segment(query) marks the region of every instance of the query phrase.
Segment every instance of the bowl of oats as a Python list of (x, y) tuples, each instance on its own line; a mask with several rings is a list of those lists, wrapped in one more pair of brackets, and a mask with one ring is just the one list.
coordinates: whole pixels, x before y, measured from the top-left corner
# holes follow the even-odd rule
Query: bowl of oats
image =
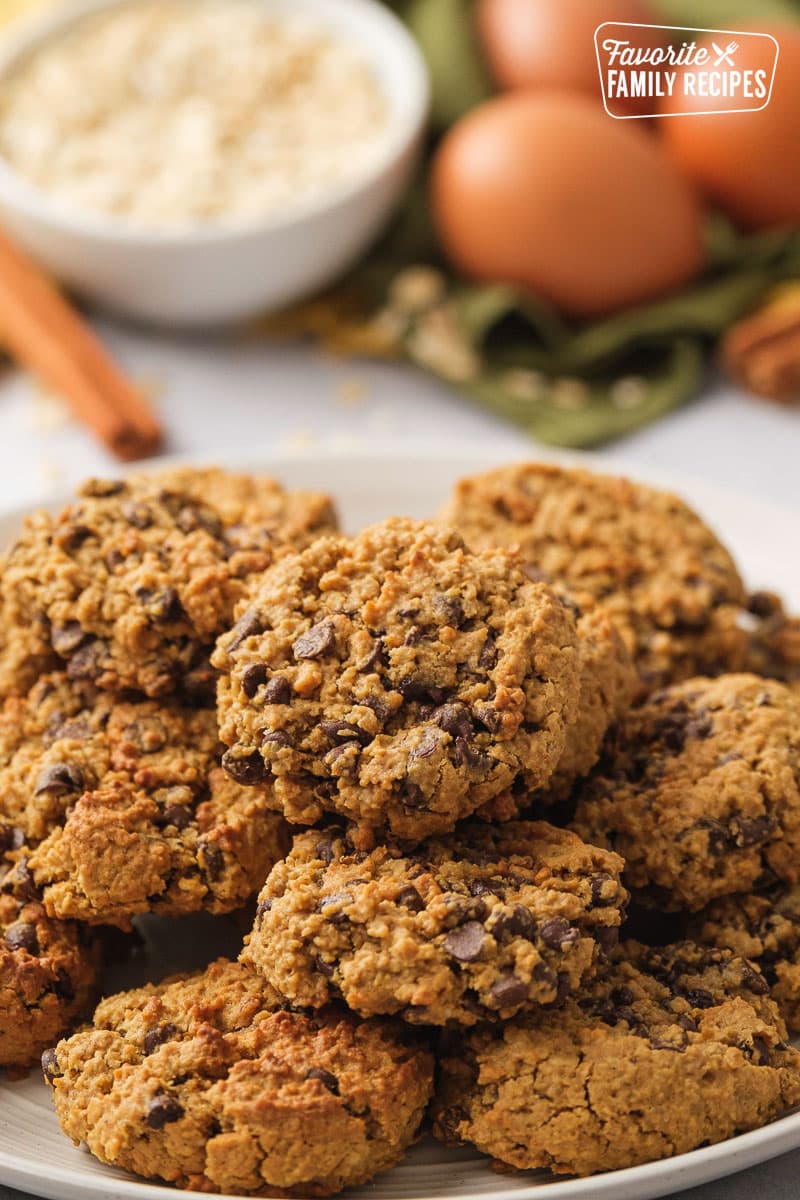
[(410, 181), (426, 122), (429, 83), (421, 54), (400, 21), (376, 0), (145, 0), (84, 0), (52, 9), (19, 24), (0, 44), (0, 216), (10, 234), (64, 285), (103, 307), (147, 323), (191, 327), (231, 322), (278, 309), (330, 283), (359, 257), (382, 230)]

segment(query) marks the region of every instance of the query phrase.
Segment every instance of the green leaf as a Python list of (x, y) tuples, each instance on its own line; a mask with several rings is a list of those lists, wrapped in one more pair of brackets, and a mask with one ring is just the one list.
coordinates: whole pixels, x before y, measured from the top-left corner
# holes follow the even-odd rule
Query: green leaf
[(432, 92), (432, 124), (437, 129), (445, 129), (465, 113), (491, 95), (493, 90), (478, 42), (473, 19), (474, 0), (409, 0), (404, 11), (405, 19), (425, 58), (430, 72)]

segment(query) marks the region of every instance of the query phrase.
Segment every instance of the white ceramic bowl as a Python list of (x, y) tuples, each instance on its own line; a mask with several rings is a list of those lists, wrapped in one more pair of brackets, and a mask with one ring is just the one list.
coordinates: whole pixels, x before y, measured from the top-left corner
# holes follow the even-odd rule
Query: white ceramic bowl
[[(108, 215), (71, 211), (17, 174), (0, 157), (0, 216), (8, 232), (48, 270), (77, 293), (119, 313), (152, 324), (189, 327), (226, 323), (277, 309), (329, 284), (356, 260), (384, 226), (410, 181), (425, 125), (429, 94), (426, 68), (415, 43), (398, 19), (376, 0), (252, 0), (273, 12), (301, 15), (360, 48), (372, 66), (389, 102), (390, 118), (373, 162), (351, 181), (346, 179), (305, 203), (300, 199), (289, 213), (243, 224), (197, 226), (176, 232), (143, 230)], [(34, 48), (87, 14), (136, 0), (79, 0), (21, 21), (0, 43), (0, 76)]]

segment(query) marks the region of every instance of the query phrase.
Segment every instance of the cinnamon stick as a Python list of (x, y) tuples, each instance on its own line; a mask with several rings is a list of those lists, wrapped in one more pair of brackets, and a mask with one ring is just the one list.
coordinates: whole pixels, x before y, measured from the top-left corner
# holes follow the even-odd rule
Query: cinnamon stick
[(162, 429), (144, 398), (119, 369), (91, 329), (43, 273), (4, 234), (0, 233), (0, 341), (11, 357), (38, 377), (44, 385), (64, 396), (75, 414), (120, 460), (144, 458), (158, 449), (163, 437)]

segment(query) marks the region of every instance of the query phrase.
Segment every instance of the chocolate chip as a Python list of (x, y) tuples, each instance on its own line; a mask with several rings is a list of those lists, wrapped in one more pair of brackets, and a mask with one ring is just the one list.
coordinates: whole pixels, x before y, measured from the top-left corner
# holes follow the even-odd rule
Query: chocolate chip
[(280, 705), (288, 704), (292, 697), (292, 689), (288, 680), (284, 677), (278, 675), (269, 680), (266, 685), (263, 698), (265, 703)]
[(358, 703), (370, 709), (375, 715), (379, 723), (383, 724), (391, 715), (392, 710), (389, 704), (382, 698), (375, 696), (359, 699)]
[(269, 897), (264, 899), (259, 901), (257, 907), (255, 917), (255, 921), (259, 929), (263, 923), (264, 916), (272, 909), (272, 901)]
[(252, 699), (256, 694), (259, 688), (267, 682), (267, 669), (265, 665), (261, 663), (253, 663), (246, 667), (241, 677), (241, 686), (244, 693), (248, 698)]
[(51, 642), (56, 653), (63, 657), (68, 657), (78, 649), (88, 635), (77, 621), (68, 621), (63, 625), (54, 627), (51, 632)]
[(306, 1078), (309, 1080), (317, 1080), (329, 1091), (335, 1095), (339, 1095), (339, 1082), (335, 1075), (325, 1069), (319, 1068), (311, 1068), (307, 1073)]
[(420, 644), (424, 640), (431, 640), (426, 638), (424, 632), (419, 626), (413, 626), (404, 639), (404, 645), (408, 647), (413, 647)]
[(715, 1001), (713, 995), (705, 989), (696, 988), (694, 989), (681, 989), (681, 993), (690, 1005), (695, 1008), (701, 1009), (705, 1009), (715, 1006)]
[(439, 1136), (448, 1144), (452, 1145), (461, 1143), (461, 1138), (458, 1131), (460, 1126), (469, 1119), (469, 1115), (465, 1109), (457, 1106), (452, 1106), (437, 1113), (436, 1124), (436, 1130)]
[(119, 566), (123, 564), (125, 560), (125, 556), (116, 548), (112, 548), (105, 554), (105, 561), (108, 571), (113, 574)]
[(486, 932), (482, 924), (476, 921), (470, 921), (449, 932), (444, 939), (444, 948), (450, 956), (462, 962), (471, 962), (477, 960), (480, 956), (486, 936)]
[(442, 735), (435, 728), (425, 727), (422, 732), (420, 739), (410, 750), (408, 756), (409, 763), (427, 760), (441, 748), (443, 741)]
[(291, 748), (295, 746), (294, 738), (285, 730), (272, 730), (265, 733), (262, 737), (262, 745), (267, 745), (271, 744), (283, 747), (287, 747)]
[(219, 541), (224, 538), (224, 528), (219, 518), (213, 511), (197, 504), (186, 503), (181, 506), (176, 519), (177, 526), (184, 532), (190, 533), (200, 529), (206, 532)]
[(24, 831), (20, 828), (9, 824), (0, 824), (0, 853), (21, 849), (20, 848), (24, 845), (25, 839)]
[(397, 689), (406, 701), (413, 702), (430, 703), (436, 705), (442, 704), (447, 697), (447, 689), (426, 684), (419, 680), (409, 676), (402, 679), (397, 683)]
[(216, 882), (222, 876), (225, 866), (225, 858), (223, 852), (216, 843), (201, 839), (198, 845), (198, 854), (201, 858), (201, 864), (211, 882)]
[(413, 886), (409, 885), (402, 888), (395, 898), (396, 903), (403, 906), (413, 912), (420, 912), (425, 910), (425, 904), (419, 892)]
[(319, 840), (315, 847), (315, 856), (328, 866), (336, 857), (335, 841), (341, 838), (341, 831), (332, 829), (329, 835)]
[(752, 1039), (753, 1058), (759, 1066), (764, 1066), (769, 1065), (771, 1058), (770, 1048), (768, 1042), (762, 1037), (758, 1035), (754, 1035)]
[(747, 962), (742, 960), (740, 967), (740, 977), (741, 985), (757, 995), (765, 995), (769, 993), (769, 986), (762, 974)]
[(492, 706), (487, 704), (485, 705), (476, 705), (473, 710), (476, 718), (482, 724), (492, 733), (498, 733), (502, 726), (502, 715)]
[(491, 633), (487, 633), (487, 635), (480, 652), (478, 659), (478, 666), (483, 670), (490, 670), (495, 667), (498, 659), (498, 652), (495, 640)]
[(169, 622), (176, 622), (182, 619), (185, 615), (178, 591), (173, 587), (169, 587), (155, 597), (152, 603), (149, 607), (158, 621)]
[(234, 652), (248, 638), (263, 632), (263, 625), (256, 609), (248, 609), (233, 626), (231, 639), (227, 645), (228, 652)]
[(73, 680), (94, 678), (100, 671), (102, 664), (108, 653), (106, 644), (100, 639), (94, 639), (83, 644), (70, 658), (67, 667), (67, 676)]
[(160, 716), (153, 715), (149, 716), (141, 715), (136, 719), (129, 722), (124, 726), (123, 733), (124, 739), (141, 754), (152, 754), (161, 751), (168, 745), (169, 737), (165, 723)]
[(500, 912), (490, 931), (497, 940), (505, 935), (522, 937), (533, 942), (536, 935), (536, 923), (530, 911), (524, 905), (516, 904), (510, 912)]
[(39, 948), (36, 925), (20, 920), (9, 926), (5, 931), (4, 938), (6, 945), (12, 950), (24, 950), (33, 955), (39, 954)]
[(505, 1008), (522, 1004), (528, 999), (528, 986), (509, 971), (502, 974), (494, 983), (491, 988), (491, 994), (498, 1007)]
[(649, 1037), (650, 1048), (654, 1050), (663, 1050), (681, 1053), (686, 1051), (688, 1040), (683, 1032), (682, 1040), (678, 1042), (674, 1042), (662, 1037), (654, 1036)]
[(186, 829), (194, 820), (194, 815), (190, 809), (184, 805), (178, 804), (170, 804), (164, 809), (157, 822), (161, 826), (166, 826), (171, 825), (180, 830)]
[(60, 1074), (60, 1070), (55, 1050), (50, 1048), (42, 1052), (41, 1063), (44, 1078), (51, 1085)]
[(131, 500), (124, 503), (121, 507), (121, 512), (123, 517), (127, 523), (141, 530), (149, 528), (153, 522), (153, 517), (151, 508), (145, 503), (141, 501)]
[(67, 553), (71, 553), (79, 549), (82, 544), (95, 535), (93, 530), (80, 522), (73, 522), (64, 526), (58, 533), (54, 539), (57, 545)]
[(368, 673), (373, 672), (376, 667), (381, 666), (385, 667), (388, 666), (389, 660), (385, 645), (381, 638), (377, 638), (373, 643), (372, 647), (368, 656), (360, 665), (358, 669), (364, 673)]
[(458, 597), (445, 594), (438, 594), (433, 597), (433, 610), (437, 617), (451, 626), (458, 627), (464, 622), (464, 611), (462, 602)]
[(307, 632), (299, 636), (295, 641), (292, 648), (295, 659), (300, 660), (316, 659), (329, 653), (335, 648), (335, 630), (332, 620), (325, 619), (312, 626)]
[(454, 738), (470, 738), (474, 733), (470, 712), (466, 705), (460, 702), (451, 702), (435, 709), (430, 716), (431, 721)]
[(698, 1023), (691, 1017), (687, 1014), (680, 1014), (675, 1019), (676, 1023), (683, 1029), (688, 1032), (697, 1032), (699, 1028)]
[(604, 906), (614, 902), (617, 892), (616, 885), (612, 890), (613, 893), (607, 900), (604, 895), (607, 884), (612, 883), (612, 877), (603, 871), (593, 876), (591, 882), (591, 907), (597, 907)]
[(179, 1028), (170, 1022), (166, 1022), (158, 1026), (148, 1029), (145, 1034), (143, 1040), (143, 1049), (146, 1056), (151, 1054), (162, 1045), (175, 1037), (179, 1032)]
[(176, 1099), (161, 1092), (152, 1099), (148, 1107), (146, 1118), (146, 1123), (151, 1129), (160, 1130), (166, 1125), (178, 1121), (184, 1114), (184, 1109)]
[(326, 720), (320, 722), (319, 727), (330, 741), (341, 744), (355, 742), (364, 747), (372, 741), (372, 735), (367, 731), (354, 724), (339, 720)]
[(733, 822), (734, 834), (734, 839), (737, 846), (746, 847), (765, 842), (775, 834), (776, 824), (772, 817), (764, 815), (753, 818), (738, 818)]
[(57, 763), (44, 767), (40, 772), (34, 788), (34, 794), (39, 795), (45, 792), (61, 795), (81, 791), (83, 787), (83, 774), (77, 766), (69, 763)]
[[(342, 924), (348, 920), (347, 915), (341, 909), (353, 903), (353, 896), (351, 892), (344, 891), (327, 896), (322, 896), (318, 901), (316, 907), (317, 912), (324, 913), (326, 921), (333, 925)], [(333, 912), (327, 912), (330, 908)]]
[(229, 775), (237, 782), (246, 786), (254, 786), (264, 783), (269, 777), (269, 771), (260, 755), (256, 750), (244, 755), (236, 755), (233, 750), (227, 750), (222, 756), (222, 765)]
[(539, 936), (546, 946), (557, 949), (575, 942), (581, 937), (578, 929), (570, 925), (564, 918), (556, 917), (544, 921), (539, 929)]
[(480, 774), (485, 774), (492, 768), (492, 760), (490, 756), (474, 745), (469, 738), (460, 737), (455, 740), (453, 752), (454, 759), (457, 765), (463, 767)]
[(327, 979), (333, 978), (335, 971), (335, 966), (326, 962), (326, 961), (319, 956), (317, 956), (315, 960), (317, 968), (320, 974)]
[(592, 932), (597, 943), (601, 951), (604, 955), (608, 955), (619, 942), (619, 928), (615, 926), (600, 926), (594, 928)]
[(208, 663), (203, 663), (194, 667), (182, 676), (180, 682), (180, 689), (184, 698), (189, 704), (200, 707), (205, 706), (214, 699), (217, 679), (217, 671)]

